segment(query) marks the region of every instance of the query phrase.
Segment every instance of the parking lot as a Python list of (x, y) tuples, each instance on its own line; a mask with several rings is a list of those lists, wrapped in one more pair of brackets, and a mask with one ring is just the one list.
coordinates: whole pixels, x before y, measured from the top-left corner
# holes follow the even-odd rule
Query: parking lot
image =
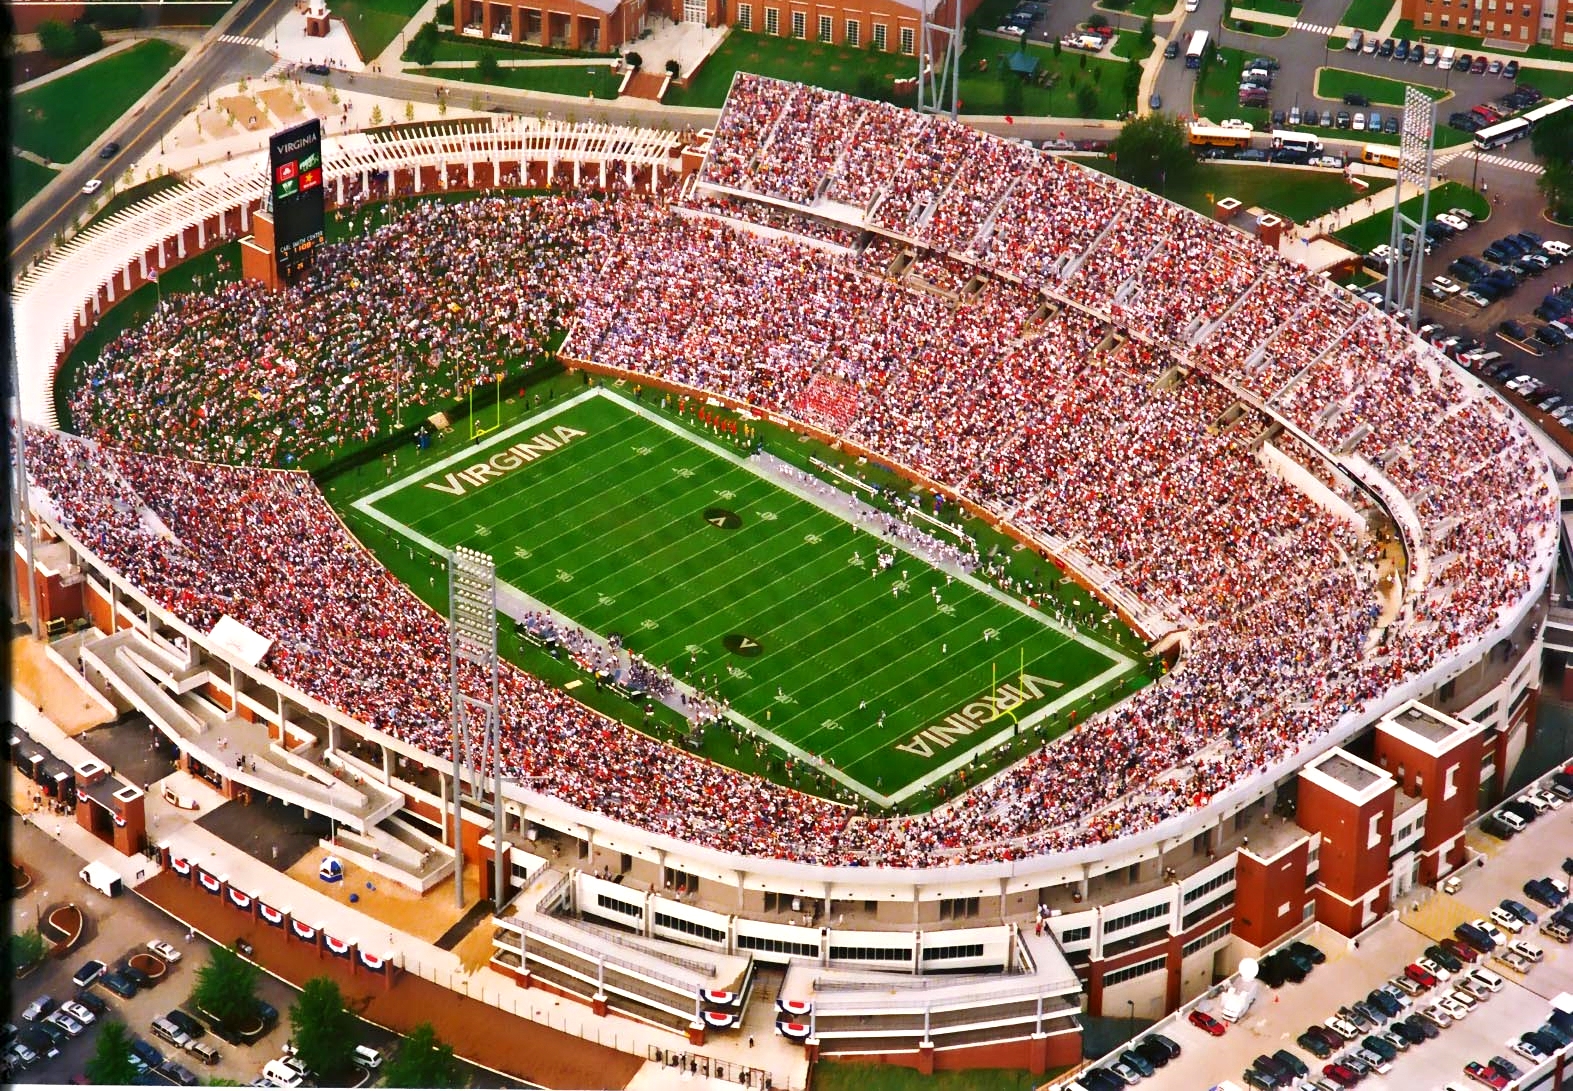
[[(1484, 916), (1506, 896), (1527, 902), (1521, 889), (1526, 879), (1561, 873), (1557, 863), (1573, 848), (1573, 804), (1540, 816), (1526, 832), (1504, 842), (1472, 832), (1471, 846), (1480, 852), (1479, 862), (1462, 871), (1462, 886), (1452, 895), (1422, 887), (1405, 896), (1398, 911), (1353, 941), (1317, 925), (1303, 936), (1327, 956), (1300, 984), (1285, 984), (1275, 991), (1261, 983), (1256, 1001), (1242, 1019), (1216, 1038), (1190, 1023), (1184, 1014), (1153, 1027), (1181, 1045), (1181, 1054), (1142, 1085), (1192, 1089), (1240, 1079), (1256, 1057), (1284, 1048), (1299, 1057), (1317, 1077), (1324, 1065), (1295, 1041), (1313, 1023), (1322, 1023), (1340, 1008), (1364, 998), (1369, 991), (1399, 974), (1439, 937), (1450, 936), (1458, 923)], [(1573, 946), (1558, 944), (1529, 927), (1522, 936), (1545, 950), (1544, 960), (1522, 975), (1493, 960), (1477, 962), (1504, 980), (1503, 988), (1432, 1039), (1399, 1053), (1387, 1074), (1374, 1074), (1367, 1080), (1380, 1087), (1441, 1089), (1446, 1083), (1468, 1088), (1464, 1065), (1502, 1055), (1529, 1071), (1531, 1064), (1510, 1050), (1510, 1041), (1545, 1022), (1552, 997), (1573, 990)], [(1431, 1005), (1450, 985), (1444, 983), (1414, 998), (1406, 1012)], [(1215, 989), (1199, 1006), (1203, 1012), (1219, 1014), (1221, 989)]]

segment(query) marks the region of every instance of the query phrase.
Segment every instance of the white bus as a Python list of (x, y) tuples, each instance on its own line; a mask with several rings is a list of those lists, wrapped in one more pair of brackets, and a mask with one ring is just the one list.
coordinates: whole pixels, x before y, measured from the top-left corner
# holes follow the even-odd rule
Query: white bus
[(1186, 52), (1186, 67), (1190, 69), (1200, 68), (1203, 55), (1206, 49), (1209, 37), (1208, 32), (1201, 29), (1192, 34)]
[(1488, 150), (1500, 147), (1529, 135), (1531, 123), (1523, 117), (1516, 117), (1477, 130), (1474, 136), (1474, 144), (1477, 149)]
[(1273, 130), (1271, 134), (1272, 148), (1304, 153), (1308, 156), (1322, 155), (1323, 143), (1312, 135), (1288, 130)]

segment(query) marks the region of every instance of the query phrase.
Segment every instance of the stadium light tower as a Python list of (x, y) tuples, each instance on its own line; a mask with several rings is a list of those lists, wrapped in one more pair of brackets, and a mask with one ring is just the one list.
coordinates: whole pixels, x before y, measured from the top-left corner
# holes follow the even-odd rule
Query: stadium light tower
[(962, 50), (962, 0), (948, 0), (952, 5), (953, 25), (943, 23), (943, 0), (921, 0), (922, 14), (917, 52), (918, 70), (917, 110), (922, 113), (945, 114), (953, 120), (958, 117), (960, 61)]
[[(1396, 182), (1393, 188), (1393, 211), (1389, 243), (1390, 249), (1388, 275), (1383, 291), (1384, 309), (1391, 311), (1394, 304), (1409, 312), (1411, 327), (1418, 321), (1420, 297), (1424, 274), (1425, 223), (1429, 220), (1429, 183), (1433, 168), (1435, 140), (1435, 102), (1418, 88), (1409, 85), (1406, 89)], [(1411, 187), (1419, 192), (1421, 204), (1418, 220), (1403, 214), (1402, 204)], [(1405, 238), (1412, 239), (1410, 256), (1405, 256), (1403, 246)]]
[(495, 875), (494, 902), (500, 907), (505, 897), (503, 878), (499, 676), (497, 624), (497, 586), (494, 562), (490, 556), (461, 546), (449, 554), (450, 693), (453, 758), (454, 845), (456, 853), (455, 889), (459, 907), (463, 906), (462, 804), (465, 779), (469, 781), (472, 801), (484, 797), (488, 772), (491, 778)]

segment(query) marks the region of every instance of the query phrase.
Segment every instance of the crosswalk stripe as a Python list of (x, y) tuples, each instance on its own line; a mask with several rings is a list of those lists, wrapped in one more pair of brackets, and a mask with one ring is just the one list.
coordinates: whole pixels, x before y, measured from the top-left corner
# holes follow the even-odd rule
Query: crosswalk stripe
[(262, 47), (264, 43), (260, 38), (229, 34), (219, 35), (218, 40), (225, 43), (243, 45), (255, 47)]
[[(1528, 162), (1488, 153), (1481, 153), (1478, 158), (1481, 162), (1538, 176), (1545, 173), (1544, 165), (1536, 162)], [(1435, 167), (1441, 168), (1457, 160), (1474, 154), (1469, 148), (1459, 148), (1437, 157)]]
[(1331, 26), (1327, 26), (1303, 21), (1296, 21), (1293, 25), (1295, 29), (1303, 30), (1327, 35), (1331, 35), (1335, 28)]

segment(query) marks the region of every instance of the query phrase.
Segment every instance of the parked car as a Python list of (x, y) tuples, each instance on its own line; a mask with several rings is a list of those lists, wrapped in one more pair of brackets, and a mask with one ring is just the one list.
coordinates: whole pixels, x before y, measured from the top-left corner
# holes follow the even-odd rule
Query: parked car
[(1224, 1034), (1226, 1030), (1225, 1025), (1209, 1014), (1198, 1009), (1194, 1009), (1187, 1018), (1191, 1024), (1216, 1037)]
[(182, 958), (181, 952), (168, 943), (161, 940), (153, 939), (146, 943), (147, 950), (151, 952), (167, 963), (172, 965), (180, 962)]

